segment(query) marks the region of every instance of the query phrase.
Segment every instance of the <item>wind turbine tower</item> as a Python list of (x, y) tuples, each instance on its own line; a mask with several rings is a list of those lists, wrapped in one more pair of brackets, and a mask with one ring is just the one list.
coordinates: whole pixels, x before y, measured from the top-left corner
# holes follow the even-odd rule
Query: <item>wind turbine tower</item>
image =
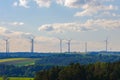
[(88, 45), (86, 41), (85, 43), (85, 53), (87, 53), (87, 45)]
[(68, 46), (68, 53), (72, 52), (71, 51), (71, 40), (68, 40), (68, 44), (67, 42)]
[(106, 48), (105, 46), (106, 53), (108, 50), (108, 38), (106, 38), (105, 42)]
[(29, 39), (31, 40), (31, 53), (34, 53), (34, 38)]
[(6, 45), (6, 53), (9, 53), (9, 40), (7, 39), (5, 39)]
[(62, 53), (62, 41), (64, 40), (60, 39), (59, 38), (60, 42), (60, 53)]

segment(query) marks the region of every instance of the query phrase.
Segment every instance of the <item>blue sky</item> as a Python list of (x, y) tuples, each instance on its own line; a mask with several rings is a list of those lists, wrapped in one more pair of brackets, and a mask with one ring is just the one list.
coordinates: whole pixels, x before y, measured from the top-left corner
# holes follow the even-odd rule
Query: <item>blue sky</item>
[[(105, 46), (105, 44), (104, 40), (105, 40), (107, 36), (109, 40), (109, 50), (119, 51), (120, 49), (120, 36), (119, 38), (120, 30), (120, 4), (119, 0), (67, 0), (11, 0), (5, 1), (7, 0), (1, 0), (0, 3), (0, 31), (1, 41), (0, 45), (1, 52), (5, 51), (5, 46), (3, 46), (5, 43), (3, 39), (3, 38), (8, 37), (10, 38), (11, 50), (9, 51), (29, 51), (29, 48), (30, 44), (28, 38), (34, 35), (36, 43), (35, 44), (35, 51), (38, 52), (55, 52), (59, 51), (59, 42), (58, 38), (64, 39), (63, 42), (63, 46), (65, 52), (67, 50), (67, 46), (66, 44), (67, 40), (72, 39), (71, 46), (72, 51), (84, 51), (84, 43), (88, 41), (88, 50), (91, 51), (96, 51), (104, 50)], [(20, 41), (21, 45), (18, 45)]]

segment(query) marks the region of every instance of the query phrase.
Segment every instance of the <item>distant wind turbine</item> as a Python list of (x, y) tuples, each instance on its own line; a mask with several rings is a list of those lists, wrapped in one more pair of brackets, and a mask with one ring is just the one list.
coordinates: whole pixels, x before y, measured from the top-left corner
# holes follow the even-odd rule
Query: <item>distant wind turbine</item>
[(6, 53), (9, 53), (9, 38), (5, 38), (4, 41), (5, 39), (6, 47)]
[(105, 51), (108, 52), (108, 36), (105, 41)]
[(68, 53), (72, 52), (71, 51), (71, 40), (68, 40), (68, 44), (67, 42), (68, 46)]
[(62, 53), (62, 42), (63, 40), (59, 38), (60, 42), (60, 53)]
[(30, 52), (33, 53), (34, 53), (34, 40), (35, 36), (29, 33), (27, 33), (22, 36), (22, 37), (27, 39), (30, 40), (30, 45), (31, 43), (30, 48)]
[(31, 38), (31, 53), (34, 53), (34, 38)]
[(86, 41), (85, 43), (85, 53), (87, 53), (87, 50), (88, 46), (87, 48), (88, 45)]
[(34, 53), (34, 40), (35, 36), (31, 35), (27, 35), (29, 36), (25, 37), (29, 39), (31, 44), (30, 49), (31, 53)]

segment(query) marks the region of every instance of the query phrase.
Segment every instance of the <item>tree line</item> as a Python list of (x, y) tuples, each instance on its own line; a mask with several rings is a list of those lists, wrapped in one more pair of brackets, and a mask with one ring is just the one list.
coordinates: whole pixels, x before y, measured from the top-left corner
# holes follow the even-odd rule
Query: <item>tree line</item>
[(22, 66), (18, 67), (20, 66), (8, 65), (0, 64), (0, 77), (4, 76), (13, 77), (34, 77), (35, 73), (40, 70), (47, 69), (49, 69), (53, 67), (54, 66), (49, 65), (43, 66), (45, 65), (32, 65), (26, 66)]
[(109, 63), (97, 62), (97, 63), (85, 65), (80, 65), (79, 63), (71, 64), (68, 66), (63, 67), (59, 67), (57, 66), (52, 68), (48, 70), (44, 70), (37, 72), (35, 76), (35, 80), (120, 80), (120, 62)]
[(120, 61), (120, 55), (115, 55), (115, 52), (114, 55), (106, 54), (108, 55), (102, 54), (92, 53), (94, 54), (59, 54), (48, 56), (43, 57), (43, 59), (41, 56), (41, 59), (36, 61), (35, 63), (37, 64), (50, 65), (57, 65), (61, 66), (62, 65), (66, 66), (70, 64), (70, 63), (74, 63), (87, 64), (99, 62), (113, 62)]

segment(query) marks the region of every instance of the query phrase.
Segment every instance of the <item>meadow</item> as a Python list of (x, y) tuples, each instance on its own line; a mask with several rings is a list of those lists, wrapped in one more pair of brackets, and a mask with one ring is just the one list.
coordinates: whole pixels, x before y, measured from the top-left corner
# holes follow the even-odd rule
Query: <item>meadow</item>
[(0, 59), (0, 64), (14, 65), (17, 66), (23, 66), (34, 65), (36, 60), (39, 58), (7, 58), (5, 59)]
[[(22, 77), (8, 77), (8, 80), (34, 80), (34, 78)], [(0, 80), (4, 80), (1, 76)], [(5, 80), (7, 80), (6, 78)]]

